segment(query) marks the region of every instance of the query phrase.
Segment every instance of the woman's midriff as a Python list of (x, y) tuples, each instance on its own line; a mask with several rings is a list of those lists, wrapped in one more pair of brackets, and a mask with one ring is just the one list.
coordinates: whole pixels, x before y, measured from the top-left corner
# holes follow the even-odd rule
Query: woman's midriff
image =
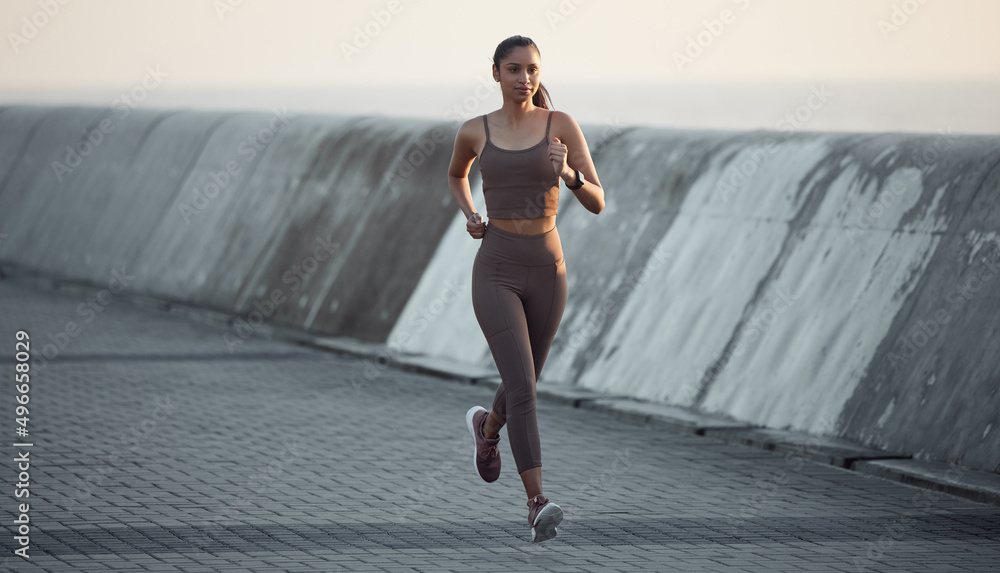
[(526, 235), (533, 235), (542, 234), (552, 229), (555, 225), (556, 215), (532, 219), (508, 219), (489, 217), (489, 223), (505, 231)]

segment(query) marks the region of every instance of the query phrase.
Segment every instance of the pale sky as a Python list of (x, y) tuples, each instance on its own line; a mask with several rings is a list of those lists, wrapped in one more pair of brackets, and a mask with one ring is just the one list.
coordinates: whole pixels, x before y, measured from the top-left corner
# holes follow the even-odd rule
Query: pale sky
[[(498, 41), (516, 33), (532, 37), (542, 50), (542, 80), (549, 85), (595, 85), (613, 92), (617, 84), (691, 85), (712, 82), (832, 82), (856, 80), (1000, 80), (1000, 0), (509, 0), (504, 2), (440, 0), (2, 0), (0, 22), (6, 40), (0, 51), (0, 104), (20, 92), (54, 91), (70, 98), (74, 89), (121, 92), (143, 81), (149, 68), (162, 70), (164, 77), (159, 98), (178, 91), (211, 88), (240, 89), (312, 89), (375, 86), (426, 88), (473, 84), (480, 78), (489, 78), (489, 60)], [(59, 13), (49, 16), (42, 9), (47, 4), (59, 5)]]
[[(690, 81), (701, 80), (819, 78), (933, 78), (1000, 77), (1000, 2), (993, 0), (765, 0), (666, 1), (588, 0), (476, 2), (465, 0), (330, 1), (308, 0), (71, 0), (47, 21), (32, 40), (22, 34), (23, 19), (41, 11), (40, 0), (5, 0), (0, 6), (0, 21), (7, 40), (0, 59), (0, 81), (4, 87), (52, 87), (126, 85), (137, 80), (146, 65), (159, 64), (178, 83), (189, 85), (449, 84), (485, 69), (497, 43), (511, 34), (528, 35), (542, 48), (543, 73), (576, 83)], [(719, 19), (724, 9), (731, 10), (730, 22), (682, 72), (671, 57), (706, 28), (702, 20)], [(348, 62), (341, 43), (353, 44), (367, 23), (370, 38)], [(893, 5), (908, 19), (886, 38), (879, 28), (879, 19), (892, 24)], [(10, 34), (22, 35), (28, 42), (12, 48)], [(382, 10), (390, 19), (380, 25), (371, 14)], [(233, 5), (233, 10), (217, 13), (218, 7)]]

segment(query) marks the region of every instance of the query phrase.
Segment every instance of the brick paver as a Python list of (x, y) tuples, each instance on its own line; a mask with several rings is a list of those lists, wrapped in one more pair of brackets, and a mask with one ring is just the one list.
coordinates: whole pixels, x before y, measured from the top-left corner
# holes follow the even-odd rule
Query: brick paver
[[(874, 571), (996, 571), (1000, 562), (1000, 509), (799, 459), (651, 426), (599, 412), (541, 401), (538, 410), (543, 449), (545, 492), (567, 512), (557, 539), (531, 545), (524, 496), (505, 434), (500, 446), (504, 467), (499, 482), (487, 485), (476, 476), (463, 416), (469, 405), (490, 403), (493, 389), (378, 367), (359, 360), (254, 335), (230, 352), (222, 340), (223, 327), (210, 325), (113, 300), (32, 377), (30, 393), (30, 561), (9, 555), (0, 565), (16, 571)], [(43, 291), (0, 281), (0, 365), (13, 372), (15, 330), (29, 330), (35, 353), (70, 321), (83, 322), (77, 311), (86, 294)], [(3, 542), (8, 555), (14, 549), (15, 483), (14, 389), (10, 381), (4, 399), (9, 439), (0, 467), (8, 529)]]

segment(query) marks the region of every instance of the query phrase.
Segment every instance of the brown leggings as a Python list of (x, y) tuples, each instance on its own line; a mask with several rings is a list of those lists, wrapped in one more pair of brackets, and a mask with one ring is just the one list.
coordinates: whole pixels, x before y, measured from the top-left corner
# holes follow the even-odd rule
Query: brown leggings
[(496, 416), (507, 425), (507, 432), (518, 473), (541, 465), (541, 448), (536, 416), (536, 384), (562, 317), (567, 298), (566, 268), (557, 229), (536, 235), (522, 235), (503, 230), (488, 224), (473, 266), (472, 281), (472, 299), (475, 314), (487, 341), (501, 377), (492, 408)]

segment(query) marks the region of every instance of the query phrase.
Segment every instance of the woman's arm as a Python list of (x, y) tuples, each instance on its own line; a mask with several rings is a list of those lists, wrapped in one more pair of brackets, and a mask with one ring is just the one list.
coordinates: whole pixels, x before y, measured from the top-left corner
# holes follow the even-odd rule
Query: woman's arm
[(576, 183), (575, 170), (579, 170), (586, 181), (582, 187), (574, 191), (577, 198), (586, 209), (596, 214), (600, 213), (605, 207), (604, 190), (600, 183), (587, 143), (581, 130), (575, 120), (567, 112), (553, 111), (554, 115), (553, 120), (553, 132), (559, 134), (550, 145), (550, 157), (564, 156), (563, 165), (559, 175), (567, 185)]
[(467, 218), (477, 211), (472, 199), (468, 176), (472, 164), (476, 157), (475, 142), (469, 120), (460, 127), (455, 139), (453, 152), (448, 173), (448, 180), (449, 188), (460, 208)]
[(477, 211), (473, 202), (468, 177), (472, 162), (476, 157), (476, 138), (473, 124), (473, 120), (467, 120), (460, 128), (456, 135), (453, 153), (448, 172), (448, 181), (449, 189), (467, 219), (467, 230), (473, 238), (482, 238), (485, 231), (485, 224)]

